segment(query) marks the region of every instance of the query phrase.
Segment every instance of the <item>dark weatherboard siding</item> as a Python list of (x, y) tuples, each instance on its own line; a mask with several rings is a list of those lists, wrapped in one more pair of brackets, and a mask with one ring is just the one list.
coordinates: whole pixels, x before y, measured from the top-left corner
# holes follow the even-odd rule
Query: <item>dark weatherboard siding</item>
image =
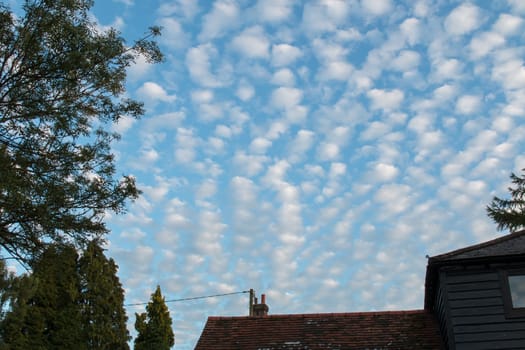
[(525, 318), (509, 318), (505, 316), (501, 275), (498, 270), (486, 270), (480, 271), (465, 270), (461, 271), (443, 271), (440, 277), (440, 286), (437, 295), (440, 300), (436, 304), (436, 312), (439, 316), (443, 332), (446, 328), (446, 338), (453, 338), (454, 342), (447, 341), (451, 350), (525, 349)]

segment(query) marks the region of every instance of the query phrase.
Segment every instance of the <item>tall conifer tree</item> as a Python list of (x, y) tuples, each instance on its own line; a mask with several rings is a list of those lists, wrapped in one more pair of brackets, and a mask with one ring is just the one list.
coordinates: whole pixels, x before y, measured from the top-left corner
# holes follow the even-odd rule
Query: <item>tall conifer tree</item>
[(117, 275), (117, 266), (113, 260), (106, 257), (98, 241), (91, 241), (80, 260), (79, 266), (82, 288), (82, 321), (87, 344), (90, 349), (110, 350), (115, 349), (129, 349), (128, 342), (131, 338), (126, 327), (127, 318), (124, 306), (124, 291)]
[(135, 327), (138, 333), (135, 339), (134, 344), (134, 350), (148, 350), (152, 349), (161, 350), (169, 350), (174, 344), (174, 334), (172, 328), (172, 320), (167, 306), (161, 292), (160, 286), (157, 286), (156, 290), (151, 296), (151, 300), (146, 307), (146, 312), (141, 314), (136, 314), (136, 318)]
[(11, 310), (3, 321), (1, 329), (2, 340), (6, 349), (76, 349), (80, 350), (87, 349), (82, 332), (80, 306), (81, 295), (80, 290), (80, 280), (77, 268), (78, 254), (73, 246), (64, 244), (52, 244), (39, 257), (33, 260), (32, 265), (33, 271), (31, 275), (20, 277), (16, 293), (10, 300), (10, 306)]

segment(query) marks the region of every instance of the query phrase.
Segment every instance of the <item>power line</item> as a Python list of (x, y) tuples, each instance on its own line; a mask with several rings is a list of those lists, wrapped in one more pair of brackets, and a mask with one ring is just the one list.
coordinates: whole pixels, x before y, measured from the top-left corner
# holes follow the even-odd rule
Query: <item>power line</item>
[[(249, 293), (251, 291), (241, 291), (237, 292), (233, 292), (229, 293), (218, 294), (203, 296), (190, 297), (177, 299), (165, 300), (165, 303), (179, 302), (186, 301), (190, 301), (194, 300), (210, 298), (227, 296), (241, 294)], [(137, 303), (125, 304), (124, 306), (128, 307), (129, 306), (137, 306), (146, 305), (150, 302), (140, 302), (142, 303)]]

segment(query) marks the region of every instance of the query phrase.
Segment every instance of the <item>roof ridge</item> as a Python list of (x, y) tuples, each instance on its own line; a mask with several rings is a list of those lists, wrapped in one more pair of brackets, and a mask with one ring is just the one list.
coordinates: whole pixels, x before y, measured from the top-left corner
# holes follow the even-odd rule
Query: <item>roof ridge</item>
[(480, 243), (475, 244), (462, 248), (445, 253), (430, 257), (430, 259), (435, 260), (439, 260), (443, 258), (446, 258), (465, 253), (471, 251), (487, 247), (493, 245), (501, 243), (511, 239), (525, 235), (525, 229), (523, 230), (509, 233), (491, 240)]
[(209, 316), (208, 319), (211, 320), (218, 320), (241, 319), (254, 319), (261, 318), (259, 319), (274, 318), (289, 318), (291, 317), (296, 318), (319, 317), (355, 316), (364, 315), (368, 316), (372, 315), (376, 315), (409, 314), (428, 313), (428, 311), (424, 309), (414, 309), (412, 310), (394, 310), (372, 311), (346, 312), (339, 312), (313, 313), (291, 314), (275, 314), (264, 316), (259, 317), (251, 316)]

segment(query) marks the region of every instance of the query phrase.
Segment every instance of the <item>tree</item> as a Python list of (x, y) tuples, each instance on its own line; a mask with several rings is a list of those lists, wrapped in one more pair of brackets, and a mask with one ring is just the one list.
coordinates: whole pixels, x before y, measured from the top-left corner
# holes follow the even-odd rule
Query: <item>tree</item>
[[(512, 232), (525, 227), (525, 175), (519, 176), (511, 172), (511, 181), (516, 187), (509, 187), (508, 189), (511, 195), (511, 199), (502, 199), (498, 197), (494, 197), (491, 203), (487, 207), (488, 216), (496, 222), (499, 230), (509, 229)], [(525, 172), (525, 168), (521, 170)]]
[(82, 289), (82, 317), (85, 337), (89, 349), (112, 350), (122, 350), (129, 349), (128, 342), (131, 338), (126, 327), (127, 318), (124, 306), (124, 291), (117, 275), (117, 266), (113, 260), (106, 258), (98, 240), (88, 243), (88, 247), (79, 261), (79, 267)]
[(60, 244), (52, 244), (41, 255), (32, 261), (33, 273), (20, 281), (24, 284), (17, 289), (18, 295), (11, 300), (10, 311), (2, 322), (0, 332), (3, 343), (10, 349), (87, 349), (82, 332), (80, 306), (80, 281), (77, 271), (77, 264), (78, 256), (76, 250), (72, 245)]
[(136, 314), (135, 328), (138, 334), (134, 342), (134, 350), (147, 350), (151, 349), (164, 350), (169, 350), (174, 344), (174, 336), (172, 328), (172, 320), (161, 292), (160, 286), (157, 286), (156, 290), (151, 296), (151, 300), (146, 307), (146, 313)]
[(125, 209), (126, 200), (135, 198), (140, 194), (131, 176), (116, 177), (114, 159), (110, 146), (120, 136), (109, 131), (108, 125), (119, 121), (123, 116), (140, 117), (144, 112), (142, 103), (124, 97), (126, 70), (139, 55), (143, 55), (151, 62), (160, 62), (162, 56), (152, 37), (160, 34), (160, 29), (155, 27), (142, 39), (129, 46), (115, 29), (100, 31), (90, 19), (89, 12), (94, 0), (25, 0), (23, 6), (24, 16), (15, 16), (4, 3), (0, 3), (0, 246), (11, 255), (24, 261), (43, 249), (44, 243), (67, 241), (81, 245), (108, 232), (103, 220), (105, 211), (120, 213)]
[(29, 307), (29, 301), (35, 293), (36, 287), (35, 279), (30, 274), (25, 274), (18, 276), (12, 273), (8, 273), (2, 259), (2, 287), (0, 292), (2, 303), (2, 316), (0, 319), (0, 350), (6, 350), (25, 349), (29, 348), (30, 335), (28, 333), (29, 327), (27, 326)]
[(0, 321), (0, 349), (83, 349), (122, 350), (129, 349), (128, 342), (131, 338), (126, 328), (127, 317), (123, 306), (124, 292), (116, 274), (118, 268), (112, 259), (107, 259), (98, 241), (91, 241), (80, 258), (72, 244), (51, 244), (31, 264), (33, 269), (32, 273), (16, 277), (0, 271), (0, 301), (4, 302), (5, 317)]

